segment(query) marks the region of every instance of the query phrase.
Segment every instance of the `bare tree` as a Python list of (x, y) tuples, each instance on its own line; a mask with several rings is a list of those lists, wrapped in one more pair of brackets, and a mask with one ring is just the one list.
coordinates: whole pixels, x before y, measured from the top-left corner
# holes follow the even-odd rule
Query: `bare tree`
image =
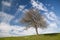
[(36, 33), (38, 36), (38, 27), (43, 29), (47, 27), (47, 24), (45, 20), (44, 19), (43, 15), (39, 13), (39, 11), (34, 9), (30, 9), (29, 11), (24, 13), (24, 15), (20, 21), (22, 23), (26, 26), (27, 29), (31, 27), (34, 27), (36, 29)]

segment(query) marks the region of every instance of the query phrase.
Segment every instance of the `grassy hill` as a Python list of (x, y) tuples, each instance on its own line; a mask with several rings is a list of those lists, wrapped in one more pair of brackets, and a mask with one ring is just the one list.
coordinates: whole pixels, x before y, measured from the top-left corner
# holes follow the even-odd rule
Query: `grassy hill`
[(60, 40), (60, 34), (45, 34), (43, 35), (37, 35), (39, 36), (35, 35), (28, 36), (20, 37), (12, 37), (0, 38), (0, 40)]

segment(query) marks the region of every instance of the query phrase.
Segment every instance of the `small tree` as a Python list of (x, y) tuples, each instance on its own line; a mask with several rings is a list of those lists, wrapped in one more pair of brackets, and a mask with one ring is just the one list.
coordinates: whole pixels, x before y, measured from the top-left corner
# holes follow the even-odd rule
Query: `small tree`
[(45, 21), (43, 16), (38, 12), (40, 11), (33, 9), (31, 9), (27, 12), (25, 12), (23, 18), (19, 21), (22, 23), (26, 26), (27, 29), (31, 27), (34, 27), (36, 29), (36, 33), (38, 36), (38, 27), (43, 29), (47, 27), (47, 25), (46, 21)]

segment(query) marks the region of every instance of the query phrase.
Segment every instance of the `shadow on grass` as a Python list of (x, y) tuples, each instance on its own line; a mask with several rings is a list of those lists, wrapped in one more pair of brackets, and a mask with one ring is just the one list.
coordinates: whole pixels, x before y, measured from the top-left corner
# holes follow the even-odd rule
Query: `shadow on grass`
[(60, 33), (52, 33), (50, 34), (44, 34), (44, 36), (56, 36)]

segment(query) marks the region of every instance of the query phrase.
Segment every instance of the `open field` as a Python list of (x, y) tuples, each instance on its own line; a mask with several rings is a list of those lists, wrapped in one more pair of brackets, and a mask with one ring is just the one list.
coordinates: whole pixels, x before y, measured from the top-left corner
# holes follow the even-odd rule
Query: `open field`
[(0, 38), (0, 40), (60, 40), (60, 34), (45, 34), (43, 35), (37, 35), (39, 36), (35, 35), (28, 36), (20, 37), (10, 37)]

